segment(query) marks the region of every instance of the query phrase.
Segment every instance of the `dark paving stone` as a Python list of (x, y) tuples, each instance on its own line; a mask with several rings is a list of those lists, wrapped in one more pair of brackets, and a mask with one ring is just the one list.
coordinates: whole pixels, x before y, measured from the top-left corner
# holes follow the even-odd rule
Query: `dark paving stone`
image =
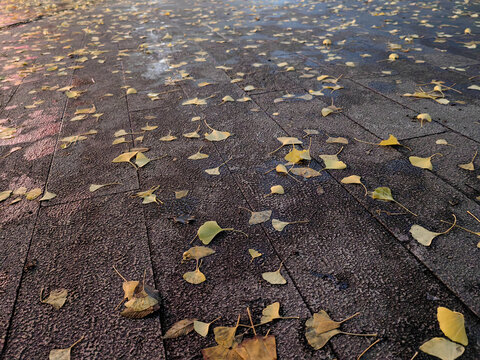
[[(84, 335), (85, 340), (72, 350), (72, 355), (83, 358), (116, 357), (140, 357), (146, 354), (158, 358), (165, 358), (161, 336), (158, 314), (140, 321), (122, 317), (113, 309), (123, 296), (122, 281), (113, 269), (113, 264), (129, 279), (141, 279), (144, 269), (147, 273), (146, 283), (154, 285), (147, 236), (140, 206), (122, 194), (41, 209), (27, 263), (35, 260), (39, 263), (34, 270), (25, 273), (19, 292), (7, 343), (4, 352), (5, 358), (46, 358), (51, 349), (67, 347)], [(43, 287), (48, 291), (58, 288), (67, 288), (69, 292), (65, 306), (57, 311), (47, 304), (39, 303), (39, 291)], [(100, 216), (102, 221), (86, 221)]]

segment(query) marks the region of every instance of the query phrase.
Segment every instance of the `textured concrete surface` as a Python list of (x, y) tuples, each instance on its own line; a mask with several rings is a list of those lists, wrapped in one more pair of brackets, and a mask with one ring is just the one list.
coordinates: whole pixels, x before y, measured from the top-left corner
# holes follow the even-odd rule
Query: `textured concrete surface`
[[(304, 337), (306, 318), (324, 309), (337, 321), (360, 311), (360, 315), (342, 326), (343, 331), (378, 334), (379, 341), (361, 359), (410, 359), (425, 341), (442, 335), (435, 317), (438, 305), (463, 313), (469, 342), (461, 359), (480, 359), (480, 284), (479, 239), (480, 224), (470, 214), (480, 218), (480, 159), (475, 156), (473, 172), (460, 168), (480, 149), (479, 1), (392, 2), (372, 1), (184, 1), (21, 1), (0, 0), (0, 191), (38, 188), (57, 194), (51, 201), (28, 200), (15, 194), (0, 203), (0, 359), (46, 359), (51, 349), (68, 347), (81, 337), (85, 339), (72, 349), (72, 359), (202, 359), (201, 349), (216, 345), (212, 331), (204, 338), (194, 333), (174, 340), (162, 337), (176, 321), (194, 317), (206, 322), (220, 317), (212, 326), (233, 326), (239, 313), (243, 324), (248, 323), (247, 306), (258, 323), (263, 307), (279, 300), (282, 315), (299, 317), (262, 326), (258, 331), (276, 336), (278, 359), (356, 359), (374, 338), (335, 336), (322, 350), (314, 351)], [(130, 280), (143, 278), (160, 292), (160, 310), (142, 320), (125, 319), (113, 310), (124, 294), (113, 264)], [(208, 245), (217, 252), (203, 260), (201, 270), (208, 280), (198, 285), (188, 284), (181, 275), (194, 269), (194, 262), (181, 262), (200, 225), (209, 219), (244, 232), (223, 232)], [(282, 162), (290, 146), (273, 153), (281, 136), (299, 137), (313, 158), (302, 164), (320, 172), (319, 176), (307, 179), (268, 172)], [(418, 215), (414, 217), (394, 203), (372, 199), (360, 185), (341, 183), (348, 175), (359, 175), (369, 192), (380, 186), (391, 187), (394, 198)], [(437, 233), (446, 230), (453, 217), (473, 234), (456, 228), (424, 247), (409, 234), (410, 226), (417, 224)], [(250, 211), (272, 210), (272, 219), (309, 222), (289, 225), (279, 233), (270, 222), (249, 226)], [(138, 170), (128, 163), (111, 163), (117, 155), (142, 146), (151, 162)], [(47, 293), (59, 287), (70, 290), (65, 305), (58, 311), (38, 300), (41, 288)], [(338, 156), (348, 167), (341, 170), (325, 170), (320, 155), (340, 152)], [(261, 273), (276, 270), (281, 263), (286, 285), (271, 285), (262, 279)], [(421, 169), (409, 163), (409, 156), (427, 157), (435, 153), (432, 170)], [(159, 203), (143, 204), (134, 194), (156, 186)], [(225, 141), (211, 142), (203, 138), (210, 128), (231, 133)], [(403, 96), (417, 90), (444, 97), (449, 103)], [(363, 142), (379, 143), (393, 133), (405, 147), (381, 147)], [(76, 135), (87, 137), (62, 149), (62, 138)], [(272, 185), (283, 185), (286, 194), (266, 197)], [(332, 104), (342, 110), (324, 117), (321, 110)], [(192, 98), (206, 99), (206, 105), (181, 105)], [(124, 143), (112, 144), (119, 129), (126, 132)], [(76, 111), (94, 106), (91, 114), (75, 119)], [(90, 184), (118, 183), (90, 193)], [(421, 125), (416, 116), (427, 112), (433, 120)], [(328, 143), (327, 137), (344, 137), (348, 144)], [(259, 250), (263, 255), (252, 262), (247, 249)], [(199, 150), (210, 157), (200, 160), (187, 159)], [(186, 224), (174, 221), (178, 216), (192, 216), (194, 220)], [(15, 128), (12, 138), (1, 138), (5, 128)], [(220, 176), (209, 175), (204, 170), (220, 166)], [(181, 134), (199, 131), (199, 138), (186, 138)], [(185, 198), (175, 199), (178, 190), (189, 190)], [(322, 74), (336, 79), (336, 83), (322, 81)], [(421, 351), (415, 359), (432, 359)], [(306, 137), (304, 129), (316, 130), (316, 134)], [(140, 130), (147, 125), (158, 127), (149, 132)], [(177, 137), (172, 141), (161, 141), (167, 134)], [(226, 96), (244, 101), (221, 101)], [(443, 138), (449, 145), (437, 144)]]

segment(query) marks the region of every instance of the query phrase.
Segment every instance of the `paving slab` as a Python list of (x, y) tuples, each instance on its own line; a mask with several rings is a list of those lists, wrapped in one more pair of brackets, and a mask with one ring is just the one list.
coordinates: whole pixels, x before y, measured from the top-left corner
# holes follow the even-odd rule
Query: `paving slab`
[[(121, 357), (140, 357), (147, 353), (154, 358), (165, 358), (159, 319), (155, 316), (139, 321), (122, 317), (113, 309), (123, 296), (122, 280), (113, 269), (114, 264), (127, 279), (140, 279), (146, 270), (146, 284), (154, 285), (147, 236), (141, 208), (124, 194), (120, 194), (45, 208), (41, 210), (28, 256), (27, 262), (35, 261), (38, 265), (31, 271), (25, 273), (20, 287), (7, 343), (3, 353), (4, 358), (46, 358), (51, 349), (68, 347), (83, 336), (84, 340), (72, 350), (72, 355), (80, 358)], [(66, 288), (69, 292), (65, 305), (59, 311), (39, 301), (39, 293), (43, 287), (46, 293), (58, 288)], [(85, 221), (101, 214), (103, 221)]]

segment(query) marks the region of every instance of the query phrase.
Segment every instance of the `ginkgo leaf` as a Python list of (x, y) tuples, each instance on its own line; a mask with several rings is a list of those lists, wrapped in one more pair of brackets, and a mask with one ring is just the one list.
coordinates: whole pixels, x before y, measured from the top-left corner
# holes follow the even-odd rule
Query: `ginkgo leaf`
[(390, 188), (386, 187), (377, 187), (372, 194), (372, 198), (377, 199), (384, 201), (394, 201)]
[(391, 134), (390, 134), (388, 139), (380, 141), (381, 142), (377, 145), (384, 146), (389, 146), (400, 145), (397, 138)]
[(65, 304), (68, 293), (68, 290), (64, 289), (58, 289), (51, 291), (49, 295), (46, 299), (42, 299), (43, 289), (42, 290), (40, 296), (41, 301), (42, 303), (46, 303), (51, 305), (56, 309), (58, 310)]
[(425, 246), (430, 246), (434, 238), (442, 234), (443, 233), (438, 233), (430, 231), (419, 225), (413, 225), (409, 231), (414, 239), (418, 241), (421, 244)]
[(348, 184), (360, 184), (365, 190), (365, 194), (366, 196), (368, 192), (366, 187), (361, 181), (361, 177), (357, 175), (353, 175), (346, 177), (341, 180), (341, 183)]
[(266, 272), (262, 273), (262, 277), (263, 279), (271, 284), (276, 285), (282, 285), (287, 283), (286, 279), (282, 276), (280, 272), (283, 265), (283, 263), (281, 263), (279, 268), (277, 271), (271, 272)]
[(112, 145), (115, 145), (123, 143), (127, 143), (130, 141), (127, 141), (125, 137), (118, 137), (120, 138), (116, 138), (112, 143)]
[(425, 353), (436, 357), (442, 360), (454, 360), (461, 356), (464, 352), (465, 348), (460, 345), (443, 338), (436, 337), (431, 339), (425, 343), (421, 345), (419, 349)]
[(159, 310), (159, 294), (157, 290), (151, 287), (146, 285), (142, 285), (137, 288), (134, 293), (131, 297), (125, 304), (125, 308), (120, 314), (125, 317), (135, 319), (142, 318), (149, 315), (155, 311)]
[(413, 156), (410, 156), (409, 159), (410, 163), (414, 166), (425, 169), (432, 170), (433, 170), (433, 166), (431, 162), (431, 160), (434, 156), (438, 155), (442, 156), (443, 155), (438, 153), (425, 158)]
[(92, 114), (96, 112), (96, 108), (94, 104), (93, 103), (92, 107), (88, 108), (76, 109), (74, 115), (83, 114)]
[(232, 327), (222, 327), (224, 326), (214, 328), (215, 342), (216, 340), (217, 344), (222, 346), (223, 347), (228, 349), (228, 348), (232, 347), (235, 341), (235, 336), (237, 328), (239, 323), (240, 318), (239, 316), (236, 326)]
[(474, 163), (474, 161), (478, 153), (478, 151), (476, 151), (472, 159), (469, 163), (457, 165), (461, 168), (466, 170), (473, 171), (475, 170)]
[(228, 102), (232, 102), (235, 101), (231, 96), (227, 95), (228, 96), (224, 96), (222, 99), (222, 103)]
[(194, 322), (198, 319), (183, 319), (173, 324), (163, 337), (165, 339), (171, 339), (180, 337), (188, 334), (194, 330)]
[(312, 135), (318, 135), (319, 133), (319, 131), (318, 130), (310, 129), (306, 129), (302, 130), (304, 131), (306, 135), (304, 137)]
[(280, 310), (280, 302), (276, 302), (269, 305), (263, 309), (260, 323), (263, 324), (270, 322), (276, 319), (288, 319), (299, 318), (297, 317), (284, 317), (280, 316), (279, 312)]
[(320, 158), (324, 161), (325, 165), (325, 169), (344, 169), (348, 166), (345, 163), (339, 160), (336, 154), (332, 155), (319, 155)]
[(284, 158), (287, 161), (292, 164), (296, 164), (301, 161), (304, 160), (311, 160), (310, 153), (309, 149), (301, 150), (297, 150), (294, 145), (293, 148)]
[(25, 194), (25, 198), (28, 200), (33, 200), (40, 196), (42, 194), (42, 190), (39, 188), (35, 188), (29, 191)]
[(464, 318), (463, 314), (458, 312), (452, 311), (445, 307), (437, 307), (437, 317), (439, 324), (440, 328), (445, 335), (450, 339), (465, 346), (469, 345), (468, 344), (468, 339), (466, 334), (464, 322)]
[(197, 333), (203, 337), (206, 337), (208, 334), (210, 325), (217, 320), (221, 318), (219, 317), (208, 323), (196, 320), (194, 322), (194, 329)]
[(168, 135), (164, 136), (159, 139), (161, 141), (169, 142), (177, 139), (177, 137), (170, 134), (172, 133), (170, 132), (169, 131)]
[(188, 159), (193, 160), (198, 160), (207, 158), (210, 156), (207, 154), (201, 153), (199, 150), (198, 152), (188, 157)]
[(201, 128), (199, 127), (196, 131), (182, 134), (184, 137), (189, 138), (200, 138), (200, 133), (199, 135), (198, 130)]
[(299, 168), (292, 168), (290, 171), (291, 173), (296, 175), (301, 176), (308, 179), (309, 178), (319, 176), (321, 175), (321, 173), (311, 168), (307, 167), (301, 167)]
[(128, 88), (126, 92), (127, 95), (134, 94), (138, 93), (137, 92), (136, 89), (132, 88)]
[(247, 91), (252, 91), (256, 89), (255, 86), (251, 85), (249, 85), (245, 87), (244, 90), (244, 91), (249, 92)]
[(204, 246), (196, 246), (191, 248), (183, 253), (183, 261), (187, 261), (193, 259), (198, 260), (204, 257), (211, 255), (215, 253), (215, 250), (212, 249)]
[(124, 291), (124, 299), (126, 299), (131, 300), (138, 289), (139, 287), (140, 282), (135, 280), (131, 280), (133, 281), (124, 281), (122, 284), (122, 288)]
[(182, 101), (182, 105), (207, 105), (207, 99), (200, 99), (196, 97), (197, 98), (190, 99), (183, 102)]
[(181, 190), (179, 191), (175, 191), (175, 197), (176, 199), (180, 199), (188, 195), (189, 190)]
[(305, 335), (309, 344), (316, 350), (318, 350), (324, 347), (332, 337), (336, 335), (341, 333), (341, 331), (337, 329), (335, 329), (319, 334), (318, 334), (310, 330), (306, 331)]
[(241, 208), (251, 212), (251, 216), (249, 220), (249, 225), (253, 225), (262, 223), (267, 221), (270, 219), (272, 212), (271, 210), (267, 210), (258, 212), (254, 212), (248, 209), (244, 208)]
[(120, 183), (114, 182), (115, 183), (99, 184), (92, 184), (90, 185), (89, 190), (90, 192), (94, 192), (98, 190), (103, 187), (107, 186), (116, 185), (120, 185)]
[(384, 201), (390, 201), (394, 202), (412, 215), (417, 216), (416, 214), (410, 211), (410, 210), (400, 203), (393, 198), (390, 188), (386, 187), (377, 187), (372, 193), (372, 198)]
[(283, 186), (279, 185), (275, 185), (270, 188), (271, 192), (270, 193), (265, 195), (265, 197), (270, 196), (274, 194), (284, 194), (285, 192)]
[(56, 197), (57, 195), (51, 192), (45, 191), (45, 192), (42, 198), (39, 199), (39, 201), (47, 201), (52, 199)]
[(417, 114), (417, 119), (420, 120), (421, 126), (423, 126), (423, 123), (424, 121), (431, 122), (432, 120), (431, 116), (427, 113), (422, 113), (418, 115)]
[(211, 133), (207, 133), (205, 134), (205, 138), (210, 141), (221, 141), (227, 139), (227, 138), (232, 135), (228, 132), (224, 132), (212, 129), (212, 131)]
[(77, 341), (69, 347), (64, 349), (52, 349), (49, 354), (49, 360), (70, 360), (71, 358), (71, 351), (73, 347), (82, 341), (84, 337), (82, 337)]
[(321, 112), (323, 117), (325, 117), (334, 112), (334, 110), (328, 107), (323, 107), (325, 108), (322, 108)]
[(121, 129), (119, 130), (114, 133), (114, 137), (121, 137), (129, 134), (123, 129)]
[(204, 171), (210, 175), (220, 175), (220, 165), (219, 167), (207, 169)]
[(325, 141), (328, 143), (332, 143), (347, 144), (349, 143), (348, 139), (347, 139), (343, 137), (327, 137), (329, 138)]
[(145, 124), (145, 126), (141, 128), (141, 130), (146, 131), (152, 131), (158, 128), (158, 126), (152, 126), (148, 125), (148, 122), (146, 126)]
[(236, 349), (237, 354), (239, 354), (239, 359), (256, 360), (277, 360), (276, 345), (276, 341), (274, 336), (269, 335), (267, 336), (255, 336), (252, 338), (245, 339)]
[(230, 229), (224, 229), (220, 227), (216, 221), (208, 221), (201, 225), (197, 232), (197, 234), (199, 238), (202, 242), (203, 244), (207, 245), (212, 241), (215, 236), (221, 232)]
[(255, 258), (262, 257), (260, 256), (264, 255), (256, 250), (252, 249), (248, 249), (248, 251), (251, 257), (252, 257), (252, 262)]
[(135, 164), (140, 168), (144, 166), (150, 162), (151, 160), (141, 152), (136, 153)]
[(137, 151), (133, 151), (129, 152), (123, 153), (112, 160), (113, 163), (130, 162), (130, 160), (139, 152)]
[(283, 146), (292, 145), (298, 145), (303, 144), (303, 142), (297, 138), (293, 137), (279, 137), (276, 139), (282, 143), (280, 144), (282, 145), (268, 155), (272, 155), (273, 154), (282, 148)]
[(454, 146), (450, 144), (446, 141), (448, 140), (442, 139), (437, 139), (435, 143), (439, 145), (447, 145)]
[(0, 202), (1, 202), (9, 198), (12, 193), (12, 190), (6, 190), (1, 192), (0, 193)]
[(275, 229), (276, 230), (280, 232), (288, 225), (292, 224), (305, 223), (309, 221), (307, 220), (295, 221), (291, 222), (287, 222), (281, 221), (277, 219), (272, 219), (272, 225)]

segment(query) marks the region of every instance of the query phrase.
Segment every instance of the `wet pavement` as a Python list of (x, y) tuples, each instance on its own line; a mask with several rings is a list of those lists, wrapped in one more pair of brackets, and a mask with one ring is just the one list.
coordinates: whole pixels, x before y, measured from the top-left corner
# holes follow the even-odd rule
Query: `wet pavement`
[[(203, 359), (201, 349), (215, 345), (214, 326), (234, 326), (240, 313), (242, 324), (248, 324), (247, 306), (257, 324), (266, 305), (279, 301), (282, 316), (297, 316), (257, 327), (257, 333), (275, 335), (278, 359), (356, 359), (376, 338), (337, 335), (322, 350), (314, 350), (305, 339), (305, 320), (323, 309), (336, 321), (358, 312), (362, 313), (342, 326), (343, 331), (378, 334), (378, 341), (361, 359), (411, 359), (425, 341), (443, 335), (437, 323), (437, 306), (463, 313), (469, 342), (461, 359), (480, 359), (480, 221), (480, 161), (476, 155), (480, 141), (480, 3), (476, 1), (392, 2), (374, 1), (138, 1), (105, 1), (0, 3), (0, 193), (0, 269), (0, 358), (5, 359), (46, 359), (51, 349), (66, 348), (84, 337), (72, 350), (72, 359)], [(129, 280), (143, 279), (160, 292), (160, 310), (142, 319), (123, 318), (115, 308), (123, 296), (122, 282), (113, 265)], [(181, 277), (195, 265), (182, 262), (182, 254), (193, 245), (204, 245), (194, 237), (202, 223), (209, 221), (244, 232), (220, 232), (209, 245), (216, 253), (202, 260), (201, 269), (207, 280), (194, 286)], [(219, 317), (206, 338), (193, 332), (173, 340), (163, 335), (177, 321), (191, 317), (207, 322)], [(304, 142), (296, 148), (309, 149), (310, 158), (293, 165), (283, 158), (292, 150), (291, 144), (277, 151), (280, 137), (294, 137)], [(440, 234), (455, 217), (458, 226), (424, 246), (408, 232), (414, 224)], [(121, 154), (137, 148), (152, 161), (142, 167), (111, 161)], [(59, 287), (69, 291), (65, 305), (58, 311), (39, 299)], [(406, 212), (399, 204), (371, 198), (376, 187), (390, 187), (394, 198), (413, 213)], [(272, 210), (271, 220), (249, 226), (249, 211)], [(262, 279), (262, 273), (279, 269), (287, 284), (275, 286)], [(327, 169), (321, 155), (336, 153), (347, 168)], [(135, 194), (157, 186), (157, 203), (144, 204)], [(408, 158), (433, 156), (431, 170), (413, 166)], [(204, 135), (215, 130), (231, 133), (224, 141), (209, 141)], [(402, 146), (376, 146), (392, 133)], [(272, 225), (272, 218), (295, 223), (278, 232)], [(316, 170), (314, 178), (298, 175), (299, 167)], [(362, 185), (341, 182), (350, 175), (361, 176)], [(286, 193), (266, 196), (273, 185), (282, 185)], [(23, 193), (39, 188), (41, 196), (29, 201)], [(421, 124), (416, 115), (427, 113), (432, 119)], [(92, 184), (112, 184), (93, 192), (88, 190)], [(198, 151), (209, 156), (199, 160), (188, 159)], [(288, 175), (271, 169), (286, 163)], [(263, 256), (252, 260), (248, 249), (258, 250)], [(49, 200), (38, 201), (47, 191), (57, 196)], [(191, 223), (178, 222), (182, 215), (195, 217)], [(177, 200), (175, 191), (188, 190), (188, 195)], [(218, 176), (204, 172), (220, 165)], [(434, 359), (421, 351), (415, 359)]]

